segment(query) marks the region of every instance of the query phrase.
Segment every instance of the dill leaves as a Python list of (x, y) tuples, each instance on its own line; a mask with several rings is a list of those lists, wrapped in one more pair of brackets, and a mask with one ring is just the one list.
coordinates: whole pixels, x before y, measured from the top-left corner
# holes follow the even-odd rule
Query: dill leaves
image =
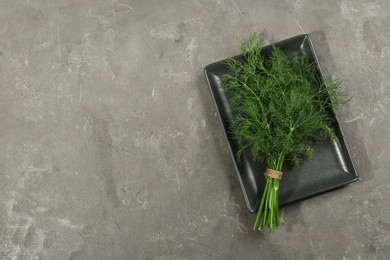
[[(222, 85), (230, 97), (230, 105), (235, 112), (235, 116), (230, 123), (230, 129), (234, 137), (240, 142), (241, 146), (236, 156), (238, 160), (244, 150), (248, 151), (255, 161), (267, 161), (267, 167), (276, 171), (282, 171), (283, 163), (288, 163), (294, 166), (299, 164), (303, 156), (311, 157), (313, 153), (312, 145), (323, 137), (336, 138), (329, 126), (332, 120), (330, 112), (346, 102), (346, 95), (339, 90), (339, 82), (330, 80), (324, 81), (316, 71), (316, 66), (306, 56), (295, 53), (287, 53), (273, 46), (270, 56), (263, 55), (261, 40), (255, 35), (241, 44), (244, 60), (232, 58), (227, 60), (227, 65), (232, 72), (222, 77)], [(279, 179), (266, 177), (266, 184), (253, 230), (262, 229), (265, 225), (273, 233), (275, 227), (280, 226), (278, 201), (279, 187)]]

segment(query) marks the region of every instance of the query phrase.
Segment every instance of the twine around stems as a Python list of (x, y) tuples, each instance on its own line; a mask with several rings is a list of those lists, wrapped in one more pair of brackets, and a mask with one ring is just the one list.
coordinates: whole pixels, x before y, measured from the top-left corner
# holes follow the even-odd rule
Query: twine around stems
[(283, 173), (281, 171), (277, 171), (269, 168), (267, 168), (264, 174), (265, 177), (267, 178), (267, 177), (275, 179), (281, 180)]

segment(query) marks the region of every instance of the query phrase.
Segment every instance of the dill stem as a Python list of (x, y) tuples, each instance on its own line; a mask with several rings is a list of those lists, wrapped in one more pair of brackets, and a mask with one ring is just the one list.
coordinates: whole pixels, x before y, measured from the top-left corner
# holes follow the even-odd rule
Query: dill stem
[[(279, 201), (279, 181), (280, 180), (268, 177), (266, 179), (266, 183), (262, 198), (254, 225), (252, 230), (256, 231), (257, 229), (261, 230), (265, 225), (269, 228), (271, 233), (275, 233), (274, 232), (275, 227), (280, 226)], [(284, 158), (284, 154), (280, 154), (274, 159), (269, 159), (268, 167), (274, 170), (281, 171), (283, 166)]]
[[(260, 225), (259, 220), (260, 222), (261, 218), (262, 215), (258, 213), (256, 219), (253, 227), (253, 231), (257, 231), (255, 230), (258, 229)], [(259, 211), (258, 211), (259, 213), (262, 208), (263, 208), (265, 200), (265, 196), (263, 194), (262, 199), (260, 204)], [(266, 185), (265, 189), (266, 191), (269, 184), (268, 180), (267, 182), (266, 180)]]

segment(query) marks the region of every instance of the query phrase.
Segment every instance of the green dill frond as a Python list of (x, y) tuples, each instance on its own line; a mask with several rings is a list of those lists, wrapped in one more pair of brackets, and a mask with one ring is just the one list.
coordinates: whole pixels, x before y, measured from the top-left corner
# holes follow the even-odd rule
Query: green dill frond
[(271, 56), (266, 58), (262, 54), (262, 41), (255, 35), (241, 45), (245, 60), (229, 59), (227, 65), (233, 73), (223, 76), (222, 81), (225, 90), (231, 98), (231, 105), (236, 114), (231, 123), (230, 129), (235, 137), (243, 146), (237, 155), (238, 158), (244, 149), (248, 150), (254, 160), (262, 160), (273, 161), (282, 156), (293, 165), (299, 164), (302, 156), (312, 157), (313, 153), (312, 144), (319, 140), (321, 136), (336, 137), (329, 127), (332, 120), (329, 110), (337, 108), (348, 100), (345, 93), (340, 91), (340, 83), (336, 81), (327, 79), (324, 82), (317, 72), (315, 64), (309, 61), (307, 57), (296, 53), (287, 53), (273, 46)]

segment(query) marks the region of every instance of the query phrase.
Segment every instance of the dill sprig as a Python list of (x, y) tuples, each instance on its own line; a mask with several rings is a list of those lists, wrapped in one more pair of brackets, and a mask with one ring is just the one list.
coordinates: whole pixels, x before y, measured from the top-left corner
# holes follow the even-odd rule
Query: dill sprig
[[(300, 163), (302, 156), (312, 157), (314, 143), (324, 137), (337, 138), (329, 126), (333, 118), (329, 111), (336, 109), (346, 101), (346, 94), (339, 90), (339, 82), (331, 80), (323, 80), (317, 71), (314, 63), (310, 62), (306, 56), (296, 53), (286, 53), (273, 45), (271, 55), (266, 58), (262, 53), (262, 41), (254, 34), (249, 40), (241, 44), (244, 60), (232, 58), (227, 60), (227, 64), (232, 72), (222, 77), (222, 82), (225, 90), (230, 97), (230, 104), (235, 112), (234, 118), (230, 123), (230, 130), (241, 145), (237, 155), (238, 161), (244, 149), (248, 151), (255, 161), (266, 160), (268, 168), (281, 172), (283, 164), (287, 162), (294, 166)], [(278, 203), (279, 179), (267, 178), (265, 188), (256, 220), (253, 229), (261, 229), (267, 225), (273, 234), (274, 227), (280, 225)]]

